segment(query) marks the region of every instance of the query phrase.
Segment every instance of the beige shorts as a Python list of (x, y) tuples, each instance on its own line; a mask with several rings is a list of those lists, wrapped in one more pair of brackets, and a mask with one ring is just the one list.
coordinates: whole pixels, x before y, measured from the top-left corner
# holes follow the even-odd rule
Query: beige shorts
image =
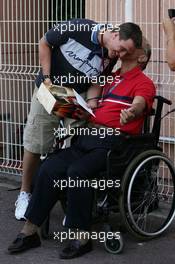
[(39, 88), (35, 88), (33, 96), (31, 103), (30, 114), (29, 112), (27, 123), (24, 130), (24, 135), (23, 140), (25, 149), (33, 153), (44, 154), (50, 152), (52, 149), (54, 138), (54, 128), (57, 129), (59, 124), (59, 119), (58, 117), (53, 115), (49, 115), (44, 108), (39, 102), (36, 97), (36, 93), (38, 89)]

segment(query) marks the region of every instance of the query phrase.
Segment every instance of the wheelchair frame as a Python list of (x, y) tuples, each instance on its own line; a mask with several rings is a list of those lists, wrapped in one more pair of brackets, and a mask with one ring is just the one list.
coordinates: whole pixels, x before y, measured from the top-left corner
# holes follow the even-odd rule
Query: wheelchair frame
[[(159, 145), (159, 139), (161, 124), (161, 115), (164, 102), (165, 103), (171, 106), (172, 102), (160, 96), (156, 96), (157, 104), (156, 110), (152, 111), (152, 115), (154, 115), (154, 121), (151, 131), (150, 116), (146, 118), (144, 123), (143, 134), (139, 135), (128, 135), (122, 136), (120, 146), (115, 146), (108, 152), (107, 163), (107, 179), (118, 178), (121, 180), (121, 186), (118, 192), (112, 194), (108, 189), (103, 201), (104, 202), (100, 202), (100, 208), (95, 209), (102, 214), (103, 208), (105, 208), (106, 222), (105, 230), (112, 230), (108, 223), (108, 217), (111, 211), (120, 212), (123, 223), (127, 230), (135, 237), (142, 240), (146, 240), (154, 238), (160, 235), (169, 227), (175, 216), (175, 197), (174, 193), (175, 187), (175, 170), (173, 164), (167, 156), (162, 151)], [(122, 251), (123, 245), (122, 234), (120, 240), (105, 241), (105, 247), (108, 252), (116, 254)], [(111, 199), (119, 200), (119, 208), (110, 203)], [(141, 191), (141, 186), (145, 180), (149, 181), (144, 185)], [(167, 174), (162, 176), (163, 172), (163, 165)], [(171, 182), (171, 187), (166, 185), (166, 181)], [(169, 204), (166, 200), (168, 196)], [(138, 189), (138, 180), (140, 185)]]
[[(168, 100), (160, 96), (156, 96), (157, 104), (156, 109), (150, 114), (154, 116), (153, 126), (151, 131), (150, 116), (146, 116), (142, 135), (121, 135), (121, 144), (113, 147), (108, 153), (107, 158), (107, 169), (105, 173), (102, 177), (106, 179), (117, 178), (121, 179), (121, 186), (117, 193), (111, 193), (111, 189), (106, 190), (105, 195), (100, 203), (98, 202), (99, 196), (98, 192), (96, 192), (95, 204), (96, 206), (95, 211), (97, 216), (103, 216), (106, 231), (112, 230), (109, 224), (108, 218), (111, 212), (120, 212), (124, 225), (126, 228), (133, 236), (142, 240), (154, 238), (163, 233), (170, 226), (175, 214), (175, 198), (174, 194), (175, 184), (175, 170), (173, 164), (163, 152), (159, 145), (159, 139), (161, 124), (161, 116), (163, 105), (164, 103), (169, 105), (173, 104)], [(161, 177), (159, 174), (159, 165), (163, 163), (168, 171), (168, 177), (171, 177), (171, 183), (172, 183), (170, 199), (172, 203), (170, 207), (165, 220), (160, 219), (162, 221), (159, 227), (156, 224), (155, 230), (151, 229), (153, 225), (152, 217), (155, 220), (154, 212), (158, 209), (159, 205), (160, 195), (158, 192), (159, 187), (157, 181)], [(108, 252), (116, 254), (122, 251), (123, 245), (122, 233), (119, 239), (107, 239), (105, 242), (105, 248)], [(145, 182), (145, 178), (148, 180), (147, 187), (143, 188), (141, 196), (142, 202), (137, 196), (133, 198), (133, 196), (141, 192), (133, 189), (137, 187), (137, 180)], [(49, 217), (42, 229), (42, 236), (47, 237), (49, 229)], [(150, 230), (142, 224), (146, 218), (150, 218), (149, 220)], [(110, 204), (115, 194), (115, 200), (119, 200), (118, 205)], [(62, 204), (63, 209), (65, 209), (65, 200)], [(142, 205), (136, 204), (135, 200), (140, 203)], [(153, 167), (156, 167), (156, 169), (152, 172)]]

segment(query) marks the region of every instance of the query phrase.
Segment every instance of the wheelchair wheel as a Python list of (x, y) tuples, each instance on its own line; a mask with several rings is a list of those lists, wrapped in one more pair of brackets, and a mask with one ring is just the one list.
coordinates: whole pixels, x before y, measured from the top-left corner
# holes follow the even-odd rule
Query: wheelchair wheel
[(126, 170), (121, 184), (122, 194), (119, 201), (121, 214), (127, 229), (131, 233), (136, 237), (142, 239), (151, 239), (163, 233), (170, 225), (175, 215), (175, 197), (174, 193), (175, 187), (175, 170), (172, 163), (165, 154), (157, 150), (148, 150), (137, 156), (130, 164)]
[(116, 238), (115, 235), (115, 233), (113, 237), (114, 238), (108, 239), (106, 239), (104, 243), (105, 248), (107, 252), (114, 254), (118, 254), (122, 252), (121, 251), (123, 250), (124, 243), (123, 245), (123, 239), (120, 233), (120, 238)]

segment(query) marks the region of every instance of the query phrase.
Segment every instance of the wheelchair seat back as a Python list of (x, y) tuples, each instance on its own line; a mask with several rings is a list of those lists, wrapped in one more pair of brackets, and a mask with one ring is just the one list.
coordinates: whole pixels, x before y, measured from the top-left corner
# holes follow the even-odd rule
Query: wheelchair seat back
[[(155, 100), (157, 101), (156, 109), (152, 109), (152, 110), (148, 116), (146, 116), (144, 123), (143, 130), (142, 134), (138, 135), (121, 135), (120, 145), (115, 146), (108, 152), (107, 163), (107, 178), (116, 177), (116, 171), (118, 175), (123, 175), (125, 170), (128, 165), (133, 159), (135, 157), (141, 153), (146, 150), (153, 149), (163, 151), (158, 144), (159, 140), (161, 124), (161, 115), (164, 102), (165, 103), (171, 106), (172, 102), (161, 96), (155, 96)], [(153, 119), (152, 130), (151, 127), (151, 117)]]

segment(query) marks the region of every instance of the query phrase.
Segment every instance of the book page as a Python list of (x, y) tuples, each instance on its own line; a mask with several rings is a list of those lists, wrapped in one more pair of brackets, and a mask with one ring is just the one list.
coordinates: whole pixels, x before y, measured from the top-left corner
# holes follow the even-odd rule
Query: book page
[[(44, 107), (49, 114), (51, 114), (54, 106), (57, 101), (57, 98), (55, 98), (51, 91), (49, 91), (47, 87), (42, 83), (39, 88), (36, 96), (39, 101)], [(89, 108), (85, 100), (73, 89), (72, 88), (73, 93), (70, 95), (74, 95), (76, 99), (78, 105), (79, 105), (83, 108), (89, 113), (95, 117), (95, 116), (91, 108)], [(58, 94), (63, 95), (64, 95), (63, 91), (62, 93), (58, 91)], [(64, 107), (64, 102), (63, 105)], [(59, 86), (58, 87), (59, 89)]]
[(54, 106), (56, 102), (56, 99), (54, 97), (44, 84), (42, 83), (39, 88), (37, 92), (37, 95), (36, 96), (39, 101), (44, 107), (49, 114), (51, 114)]
[(95, 115), (92, 110), (93, 109), (89, 108), (85, 100), (73, 89), (75, 95), (77, 100), (77, 103), (81, 106), (88, 112), (95, 117)]

